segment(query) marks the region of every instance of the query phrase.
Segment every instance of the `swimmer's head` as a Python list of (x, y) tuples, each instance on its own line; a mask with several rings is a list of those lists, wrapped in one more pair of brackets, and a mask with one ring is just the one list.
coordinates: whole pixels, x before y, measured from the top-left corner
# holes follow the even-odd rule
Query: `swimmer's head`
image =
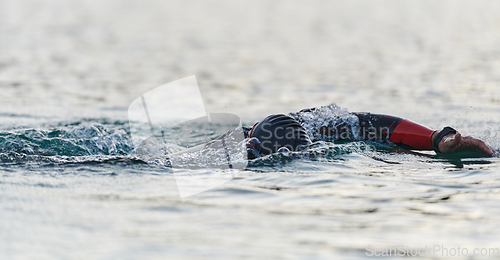
[(249, 137), (255, 137), (259, 139), (260, 143), (260, 154), (263, 156), (275, 153), (281, 148), (285, 147), (292, 151), (296, 151), (300, 146), (307, 145), (312, 143), (303, 126), (297, 121), (291, 117), (280, 114), (278, 115), (273, 115), (269, 116), (255, 126), (252, 130)]

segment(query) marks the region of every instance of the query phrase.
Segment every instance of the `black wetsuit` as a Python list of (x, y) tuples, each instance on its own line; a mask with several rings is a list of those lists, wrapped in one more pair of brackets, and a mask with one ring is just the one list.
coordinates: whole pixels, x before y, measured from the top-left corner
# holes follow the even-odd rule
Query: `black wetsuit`
[[(434, 131), (405, 119), (387, 115), (364, 113), (350, 113), (331, 106), (308, 109), (286, 115), (281, 114), (269, 116), (245, 131), (246, 138), (257, 138), (258, 147), (254, 147), (254, 143), (250, 143), (253, 154), (257, 153), (262, 156), (278, 152), (281, 147), (285, 147), (292, 151), (296, 151), (302, 146), (306, 146), (315, 141), (362, 140), (375, 140), (381, 142), (390, 142), (406, 149), (433, 150), (431, 139)], [(249, 159), (256, 157), (249, 153)]]

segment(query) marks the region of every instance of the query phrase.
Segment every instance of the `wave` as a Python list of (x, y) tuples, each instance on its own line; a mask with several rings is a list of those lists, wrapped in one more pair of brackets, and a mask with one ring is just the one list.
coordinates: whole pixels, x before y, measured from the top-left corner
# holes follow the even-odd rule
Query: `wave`
[(2, 162), (9, 161), (20, 161), (29, 158), (57, 156), (62, 157), (76, 157), (96, 155), (129, 155), (133, 150), (133, 146), (125, 130), (116, 128), (100, 124), (93, 123), (73, 126), (72, 125), (50, 130), (30, 129), (25, 129), (0, 132), (0, 159)]
[[(169, 154), (176, 152), (182, 149), (178, 144), (168, 143), (161, 144), (160, 155), (153, 157), (144, 157), (137, 154), (133, 143), (125, 128), (128, 124), (120, 122), (81, 120), (83, 121), (63, 124), (51, 129), (17, 129), (5, 131), (0, 131), (0, 163), (7, 164), (36, 164), (40, 165), (87, 164), (97, 163), (112, 164), (148, 164), (162, 166), (170, 166)], [(346, 155), (355, 153), (365, 155), (375, 160), (379, 160), (381, 153), (391, 152), (395, 147), (388, 144), (383, 144), (360, 141), (347, 143), (326, 141), (317, 141), (299, 151), (277, 153), (247, 162), (249, 167), (279, 167), (296, 160), (337, 162), (344, 159)], [(343, 122), (349, 121), (350, 116), (347, 111), (332, 104), (318, 109), (317, 121), (310, 119), (303, 119), (310, 127), (333, 123), (325, 121), (329, 118), (336, 118)], [(210, 155), (193, 153), (185, 155), (178, 160), (190, 161), (202, 165), (210, 165), (209, 161), (214, 159)], [(413, 153), (415, 155), (446, 160), (454, 160), (464, 157), (476, 157), (473, 155), (453, 155), (449, 158), (443, 158), (427, 154)], [(205, 139), (197, 136), (195, 132), (190, 143), (195, 145), (206, 143)], [(302, 118), (306, 118), (309, 112), (299, 112)], [(203, 130), (199, 130), (201, 134)]]

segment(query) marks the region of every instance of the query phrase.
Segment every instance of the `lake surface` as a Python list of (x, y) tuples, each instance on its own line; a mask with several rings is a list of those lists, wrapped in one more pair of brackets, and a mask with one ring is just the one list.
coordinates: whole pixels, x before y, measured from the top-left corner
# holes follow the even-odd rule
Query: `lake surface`
[[(339, 144), (322, 143), (318, 146), (319, 156), (274, 155), (251, 162), (247, 169), (232, 171), (232, 180), (208, 191), (181, 199), (171, 169), (160, 163), (137, 158), (129, 133), (128, 106), (140, 95), (163, 84), (196, 74), (206, 110), (213, 113), (230, 113), (240, 116), (243, 125), (250, 126), (270, 114), (295, 112), (301, 109), (334, 103), (351, 112), (363, 111), (401, 116), (435, 129), (450, 125), (464, 134), (482, 139), (500, 152), (500, 3), (489, 1), (234, 1), (34, 1), (2, 0), (0, 8), (0, 259), (331, 259), (368, 258), (372, 248), (439, 249), (423, 257), (453, 256), (453, 249), (467, 249), (468, 257), (474, 257), (474, 249), (489, 249), (487, 255), (497, 256), (494, 250), (500, 248), (500, 161), (498, 156), (487, 158), (469, 154), (458, 156), (437, 156), (432, 152), (407, 152), (386, 148), (362, 149), (364, 142)], [(196, 138), (188, 141), (191, 145), (204, 143)]]

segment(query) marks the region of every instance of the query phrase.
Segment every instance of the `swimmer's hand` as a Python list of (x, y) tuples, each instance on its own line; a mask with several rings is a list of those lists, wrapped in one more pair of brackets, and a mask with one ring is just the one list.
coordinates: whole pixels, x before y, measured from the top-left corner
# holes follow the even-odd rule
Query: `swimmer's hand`
[(489, 155), (493, 155), (495, 153), (492, 148), (487, 145), (482, 141), (478, 139), (468, 136), (462, 137), (460, 133), (457, 132), (456, 134), (451, 133), (444, 137), (439, 144), (439, 150), (443, 153), (447, 154), (451, 153), (466, 152), (480, 152), (485, 153)]

